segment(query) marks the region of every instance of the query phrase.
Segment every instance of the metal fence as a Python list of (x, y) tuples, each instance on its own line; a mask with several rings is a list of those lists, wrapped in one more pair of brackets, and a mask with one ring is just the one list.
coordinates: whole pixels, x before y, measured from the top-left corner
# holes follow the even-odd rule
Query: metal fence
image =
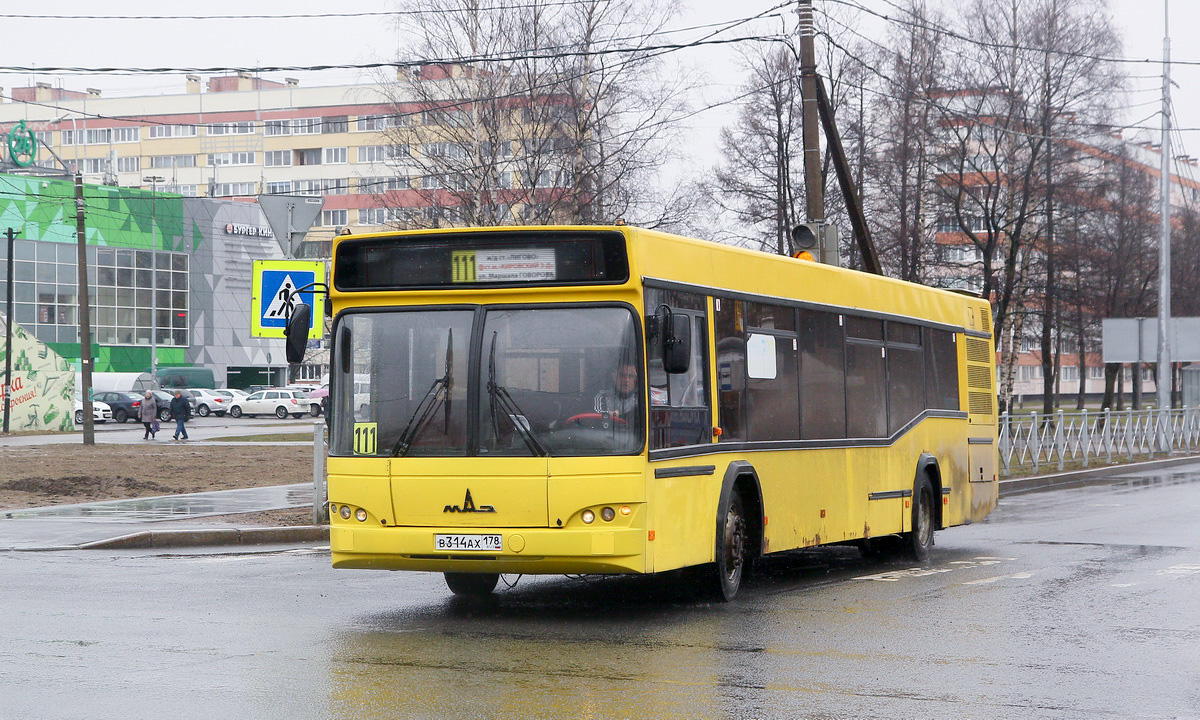
[(1000, 417), (999, 442), (1001, 474), (1007, 476), (1026, 471), (1039, 472), (1065, 470), (1069, 463), (1072, 467), (1147, 459), (1200, 449), (1200, 408), (1183, 408), (1166, 411), (1148, 410), (1058, 412), (1052, 415), (1024, 414), (1016, 416), (1005, 414)]

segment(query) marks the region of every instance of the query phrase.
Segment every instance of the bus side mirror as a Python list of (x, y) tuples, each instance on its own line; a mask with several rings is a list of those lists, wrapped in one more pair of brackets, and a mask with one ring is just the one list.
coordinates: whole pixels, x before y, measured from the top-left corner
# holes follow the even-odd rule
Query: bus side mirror
[(662, 337), (663, 349), (663, 368), (667, 373), (676, 374), (687, 372), (690, 366), (691, 350), (691, 318), (684, 314), (671, 314), (666, 316), (667, 322), (666, 335)]
[(311, 307), (305, 303), (298, 303), (292, 313), (285, 328), (285, 350), (288, 363), (294, 364), (302, 362), (307, 343), (311, 321)]

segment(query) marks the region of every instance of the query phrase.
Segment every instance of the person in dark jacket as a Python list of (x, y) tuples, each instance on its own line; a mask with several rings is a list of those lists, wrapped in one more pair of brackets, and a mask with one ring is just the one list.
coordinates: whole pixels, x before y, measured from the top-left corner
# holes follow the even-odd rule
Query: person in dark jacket
[(188, 436), (185, 425), (190, 413), (190, 405), (187, 399), (183, 396), (182, 391), (176, 390), (173, 398), (170, 403), (170, 410), (172, 415), (176, 422), (176, 429), (172, 440), (183, 441), (188, 441)]

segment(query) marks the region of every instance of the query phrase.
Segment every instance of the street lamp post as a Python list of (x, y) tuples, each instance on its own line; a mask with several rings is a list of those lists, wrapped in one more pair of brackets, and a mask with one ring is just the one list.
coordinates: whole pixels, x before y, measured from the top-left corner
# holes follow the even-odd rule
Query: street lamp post
[(152, 280), (151, 297), (151, 350), (150, 373), (152, 377), (156, 377), (157, 363), (157, 259), (158, 244), (156, 238), (156, 189), (157, 183), (165, 181), (163, 177), (155, 175), (142, 178), (144, 182), (152, 183), (152, 202), (151, 225), (152, 234), (151, 245)]

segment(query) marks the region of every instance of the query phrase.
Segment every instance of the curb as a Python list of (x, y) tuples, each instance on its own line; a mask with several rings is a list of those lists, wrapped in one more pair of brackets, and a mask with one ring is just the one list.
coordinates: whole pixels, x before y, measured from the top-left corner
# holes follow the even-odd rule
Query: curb
[(275, 544), (329, 541), (329, 526), (296, 526), (290, 527), (232, 528), (212, 528), (185, 530), (145, 531), (77, 545), (76, 549), (145, 549), (214, 546)]
[(1105, 480), (1135, 472), (1183, 465), (1200, 463), (1200, 455), (1182, 457), (1168, 458), (1157, 460), (1108, 466), (1054, 474), (1004, 480), (999, 481), (999, 496), (1013, 495), (1044, 490), (1081, 486), (1095, 480)]

